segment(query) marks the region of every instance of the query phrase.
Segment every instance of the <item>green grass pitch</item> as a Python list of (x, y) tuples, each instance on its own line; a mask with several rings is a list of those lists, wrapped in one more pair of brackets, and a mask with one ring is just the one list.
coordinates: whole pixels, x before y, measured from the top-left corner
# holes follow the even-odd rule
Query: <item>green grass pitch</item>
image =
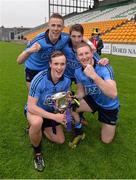
[(30, 178), (37, 179), (81, 179), (118, 179), (116, 178), (125, 179), (132, 179), (136, 178), (136, 58), (106, 55), (110, 60), (110, 64), (113, 66), (117, 83), (118, 91), (121, 107), (118, 126), (115, 139), (110, 145), (103, 144), (100, 140), (100, 129), (101, 125), (97, 120), (97, 116), (88, 113), (84, 116), (88, 119), (89, 125), (85, 127), (86, 138), (76, 149), (72, 150), (68, 147), (68, 143), (72, 136), (72, 134), (66, 132), (66, 140), (63, 145), (59, 145), (49, 142), (44, 136), (42, 143), (42, 148), (46, 165), (44, 172), (40, 173), (34, 170), (33, 163), (33, 152), (29, 140), (28, 135), (26, 135), (24, 130), (27, 124), (27, 122), (23, 114), (23, 110), (27, 97), (27, 91), (25, 86), (24, 71), (23, 65), (19, 65), (16, 63), (16, 59), (20, 52), (24, 49), (24, 45), (22, 45), (11, 43), (6, 43), (0, 42), (0, 179), (20, 179)]

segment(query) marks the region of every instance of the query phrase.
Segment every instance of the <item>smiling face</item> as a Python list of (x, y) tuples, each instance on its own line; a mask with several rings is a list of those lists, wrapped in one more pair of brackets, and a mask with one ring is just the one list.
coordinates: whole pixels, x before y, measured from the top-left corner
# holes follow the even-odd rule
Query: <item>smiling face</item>
[(64, 25), (64, 23), (62, 19), (56, 18), (51, 18), (49, 21), (48, 28), (49, 26), (49, 38), (52, 43), (55, 43), (58, 39), (63, 29)]
[(84, 68), (88, 65), (86, 64), (90, 64), (93, 65), (94, 63), (92, 56), (93, 58), (93, 54), (89, 46), (87, 45), (84, 44), (86, 43), (81, 43), (84, 45), (82, 46), (79, 45), (77, 49), (77, 53), (78, 59)]
[(66, 57), (63, 55), (59, 55), (61, 56), (52, 57), (52, 59), (50, 63), (51, 72), (51, 76), (54, 83), (57, 83), (60, 79), (64, 73), (66, 66)]

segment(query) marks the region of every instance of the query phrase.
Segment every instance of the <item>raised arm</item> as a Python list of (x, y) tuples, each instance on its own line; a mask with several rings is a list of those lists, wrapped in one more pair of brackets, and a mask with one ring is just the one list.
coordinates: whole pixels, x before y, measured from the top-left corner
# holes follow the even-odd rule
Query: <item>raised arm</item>
[(84, 71), (85, 74), (92, 79), (93, 79), (93, 80), (96, 84), (101, 90), (103, 93), (109, 97), (111, 97), (113, 99), (117, 97), (117, 92), (116, 83), (115, 81), (110, 79), (108, 80), (103, 80), (95, 71), (92, 65), (88, 64)]
[(27, 59), (32, 53), (37, 52), (41, 49), (41, 47), (39, 43), (35, 43), (34, 45), (21, 53), (17, 58), (17, 63), (20, 64), (24, 63)]
[(83, 37), (83, 41), (87, 43), (89, 45), (93, 51), (94, 53), (96, 50), (96, 49), (92, 42), (88, 39), (85, 37)]

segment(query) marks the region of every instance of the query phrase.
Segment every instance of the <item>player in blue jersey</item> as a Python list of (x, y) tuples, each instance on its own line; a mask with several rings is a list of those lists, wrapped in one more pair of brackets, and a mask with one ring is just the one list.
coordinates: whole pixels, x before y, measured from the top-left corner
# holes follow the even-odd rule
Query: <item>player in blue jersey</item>
[(20, 65), (21, 64), (25, 62), (26, 80), (28, 89), (29, 89), (30, 83), (33, 78), (37, 73), (41, 71), (49, 68), (49, 62), (52, 52), (56, 50), (62, 50), (63, 48), (69, 40), (69, 35), (65, 33), (61, 33), (61, 32), (63, 29), (64, 25), (64, 21), (62, 16), (57, 13), (54, 13), (50, 18), (49, 20), (48, 29), (46, 32), (41, 33), (34, 38), (28, 45), (25, 51), (24, 51), (18, 56), (17, 61)]
[(82, 65), (80, 68), (75, 70), (75, 76), (77, 81), (77, 85), (79, 93), (78, 96), (81, 100), (80, 101), (80, 107), (76, 110), (78, 111), (73, 113), (74, 118), (78, 121), (79, 120), (79, 116), (77, 112), (94, 112), (98, 111), (98, 118), (100, 122), (102, 122), (101, 136), (101, 140), (105, 143), (109, 143), (113, 140), (115, 133), (119, 109), (119, 103), (117, 95), (116, 81), (115, 83), (112, 67), (108, 65), (104, 66), (100, 66), (100, 65), (94, 62), (92, 52), (90, 48), (86, 43), (82, 42), (77, 47), (77, 55), (79, 60)]
[[(80, 42), (84, 41), (85, 42), (90, 45), (93, 50), (94, 48), (92, 45), (91, 41), (88, 40), (83, 37), (84, 35), (84, 30), (82, 25), (80, 24), (75, 24), (71, 26), (69, 32), (70, 36), (70, 40), (64, 48), (63, 51), (65, 54), (67, 58), (67, 65), (66, 69), (65, 74), (71, 78), (73, 80), (75, 80), (74, 74), (75, 70), (76, 69), (80, 67), (81, 65), (77, 58), (76, 49), (76, 48)], [(98, 64), (105, 65), (109, 63), (109, 60), (106, 58), (100, 58), (100, 56), (95, 51), (94, 49), (93, 57), (93, 58)]]
[[(75, 81), (75, 70), (81, 67), (81, 63), (78, 61), (77, 56), (76, 49), (79, 43), (82, 43), (80, 42), (85, 41), (85, 38), (83, 37), (84, 33), (84, 30), (82, 25), (80, 24), (75, 24), (71, 26), (69, 32), (71, 41), (70, 39), (70, 41), (65, 47), (63, 50), (67, 57), (67, 65), (65, 73), (68, 77), (70, 77), (72, 81)], [(93, 57), (93, 58), (98, 64), (105, 65), (109, 63), (109, 60), (106, 58), (100, 58), (100, 56), (94, 50)], [(88, 124), (84, 117), (82, 113), (80, 113), (81, 122), (85, 125)], [(90, 43), (92, 43), (91, 42), (87, 40), (86, 42), (93, 48)]]
[(35, 155), (34, 162), (35, 168), (39, 171), (43, 171), (44, 167), (44, 161), (42, 157), (41, 148), (42, 130), (43, 128), (43, 132), (50, 141), (61, 144), (63, 143), (65, 139), (63, 131), (61, 124), (65, 125), (66, 121), (66, 116), (67, 115), (58, 113), (56, 115), (54, 112), (53, 106), (49, 103), (51, 103), (50, 99), (53, 94), (64, 91), (66, 92), (70, 89), (71, 80), (67, 77), (63, 75), (65, 70), (66, 64), (66, 59), (65, 55), (61, 52), (59, 51), (55, 51), (51, 56), (50, 64), (50, 68), (47, 70), (42, 71), (34, 77), (31, 83), (30, 89), (28, 97), (28, 101), (27, 118), (30, 126), (29, 131), (30, 140), (34, 150)]

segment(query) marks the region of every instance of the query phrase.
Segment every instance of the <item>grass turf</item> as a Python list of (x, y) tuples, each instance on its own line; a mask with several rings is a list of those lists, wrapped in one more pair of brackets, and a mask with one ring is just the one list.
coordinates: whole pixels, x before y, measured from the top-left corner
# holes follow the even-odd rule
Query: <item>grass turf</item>
[(125, 179), (132, 179), (136, 178), (136, 150), (135, 152), (136, 144), (136, 113), (135, 109), (136, 105), (136, 88), (135, 84), (136, 80), (136, 63), (135, 58), (107, 55), (106, 55), (110, 60), (110, 62), (114, 69), (117, 83), (121, 108), (118, 126), (115, 139), (110, 145), (103, 144), (100, 140), (100, 124), (97, 120), (97, 115), (93, 116), (92, 114), (86, 113), (85, 115), (88, 120), (89, 125), (85, 127), (86, 139), (74, 150), (69, 149), (68, 143), (72, 136), (72, 134), (66, 132), (66, 142), (62, 145), (58, 145), (50, 142), (45, 138), (43, 138), (42, 146), (46, 167), (44, 172), (40, 173), (34, 170), (33, 163), (33, 154), (29, 139), (24, 130), (27, 124), (23, 114), (23, 110), (27, 97), (27, 91), (25, 85), (23, 65), (17, 65), (16, 60), (17, 56), (23, 49), (25, 45), (19, 45), (12, 43), (6, 43), (0, 42), (0, 178), (8, 178), (13, 179), (17, 178), (50, 179), (52, 178), (57, 179), (67, 178), (68, 179), (87, 179), (85, 178), (92, 179), (118, 179), (116, 178)]

